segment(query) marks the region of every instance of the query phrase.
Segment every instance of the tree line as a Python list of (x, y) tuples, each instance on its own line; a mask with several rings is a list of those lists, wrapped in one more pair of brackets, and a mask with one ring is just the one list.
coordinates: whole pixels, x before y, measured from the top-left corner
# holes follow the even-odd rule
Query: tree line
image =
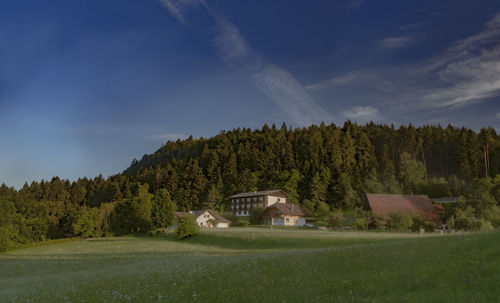
[(228, 202), (225, 198), (235, 193), (280, 188), (290, 195), (289, 201), (303, 206), (316, 215), (326, 215), (332, 209), (350, 210), (364, 207), (364, 193), (393, 193), (426, 194), (432, 197), (464, 196), (469, 197), (478, 196), (486, 187), (488, 196), (479, 197), (482, 202), (471, 202), (474, 211), (484, 211), (498, 205), (500, 198), (500, 166), (500, 140), (495, 130), (489, 127), (476, 132), (464, 127), (429, 125), (419, 127), (370, 124), (360, 125), (348, 121), (341, 126), (321, 124), (302, 128), (291, 128), (284, 124), (280, 127), (264, 125), (261, 129), (240, 128), (229, 131), (222, 131), (214, 137), (168, 141), (154, 153), (133, 161), (130, 167), (120, 174), (106, 178), (99, 176), (93, 179), (83, 178), (73, 182), (55, 177), (49, 181), (34, 182), (16, 190), (5, 185), (0, 186), (0, 243), (23, 243), (65, 237), (97, 237), (112, 233), (125, 233), (163, 227), (171, 223), (174, 209), (183, 211), (204, 208), (214, 209), (223, 212), (228, 210)]

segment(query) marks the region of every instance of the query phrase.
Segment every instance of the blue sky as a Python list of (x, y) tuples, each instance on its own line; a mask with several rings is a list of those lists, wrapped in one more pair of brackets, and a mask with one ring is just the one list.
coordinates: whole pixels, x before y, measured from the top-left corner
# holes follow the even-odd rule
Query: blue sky
[(465, 1), (422, 0), (418, 1), (348, 0), (329, 1), (153, 0), (56, 0), (48, 1), (8, 0), (1, 3), (0, 15), (0, 182), (19, 187), (26, 181), (49, 179), (55, 175), (73, 180), (84, 176), (109, 175), (121, 172), (133, 159), (154, 151), (166, 141), (189, 136), (209, 137), (224, 129), (239, 127), (259, 128), (265, 123), (287, 124), (298, 127), (323, 121), (341, 124), (347, 119), (363, 123), (370, 121), (399, 124), (451, 124), (479, 129), (487, 124), (500, 130), (500, 4), (497, 0)]

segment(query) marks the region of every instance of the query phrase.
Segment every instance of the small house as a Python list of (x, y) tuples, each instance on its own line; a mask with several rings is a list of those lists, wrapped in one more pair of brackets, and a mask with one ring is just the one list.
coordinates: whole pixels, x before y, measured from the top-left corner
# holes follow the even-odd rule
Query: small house
[(306, 223), (306, 217), (310, 217), (310, 214), (300, 206), (289, 203), (276, 203), (266, 208), (261, 215), (261, 219), (267, 224), (273, 225), (290, 226), (304, 226)]
[(210, 227), (221, 228), (228, 228), (232, 222), (227, 219), (221, 216), (217, 212), (210, 210), (197, 210), (199, 211), (181, 212), (175, 212), (176, 219), (177, 218), (188, 215), (192, 215), (197, 223), (200, 227), (205, 227), (212, 228)]

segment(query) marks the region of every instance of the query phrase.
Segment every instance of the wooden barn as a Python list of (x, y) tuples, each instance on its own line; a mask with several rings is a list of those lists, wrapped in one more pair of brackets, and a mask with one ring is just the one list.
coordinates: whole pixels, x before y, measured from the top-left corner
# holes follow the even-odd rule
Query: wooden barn
[(310, 217), (310, 214), (300, 206), (289, 203), (275, 203), (265, 209), (261, 215), (261, 219), (263, 219), (266, 224), (274, 225), (289, 226), (304, 226), (306, 223), (306, 217)]
[(435, 207), (427, 195), (411, 195), (389, 194), (366, 194), (367, 200), (367, 208), (376, 214), (384, 216), (389, 215), (394, 212), (398, 211), (418, 214), (428, 219), (428, 220), (436, 225), (441, 223), (440, 210)]

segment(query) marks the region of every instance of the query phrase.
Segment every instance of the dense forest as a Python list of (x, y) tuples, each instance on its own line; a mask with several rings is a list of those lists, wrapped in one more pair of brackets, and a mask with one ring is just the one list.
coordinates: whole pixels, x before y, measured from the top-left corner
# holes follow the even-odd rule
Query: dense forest
[(484, 128), (477, 132), (467, 128), (445, 127), (430, 125), (418, 127), (369, 124), (362, 126), (348, 121), (342, 126), (321, 124), (303, 128), (265, 126), (258, 130), (238, 129), (220, 132), (215, 137), (169, 141), (154, 153), (132, 162), (131, 166), (122, 173), (105, 179), (101, 176), (91, 179), (83, 178), (73, 182), (55, 177), (49, 181), (34, 182), (16, 190), (4, 184), (0, 186), (0, 249), (19, 243), (66, 237), (94, 237), (150, 230), (167, 226), (172, 223), (172, 214), (175, 209), (186, 210), (209, 208), (223, 212), (229, 209), (225, 197), (240, 192), (281, 188), (290, 195), (289, 201), (303, 206), (315, 215), (327, 215), (330, 211), (359, 209), (363, 206), (365, 193), (391, 193), (428, 194), (431, 198), (464, 196), (462, 208), (477, 217), (491, 216), (492, 211), (497, 213), (500, 199), (500, 139), (493, 128)]

